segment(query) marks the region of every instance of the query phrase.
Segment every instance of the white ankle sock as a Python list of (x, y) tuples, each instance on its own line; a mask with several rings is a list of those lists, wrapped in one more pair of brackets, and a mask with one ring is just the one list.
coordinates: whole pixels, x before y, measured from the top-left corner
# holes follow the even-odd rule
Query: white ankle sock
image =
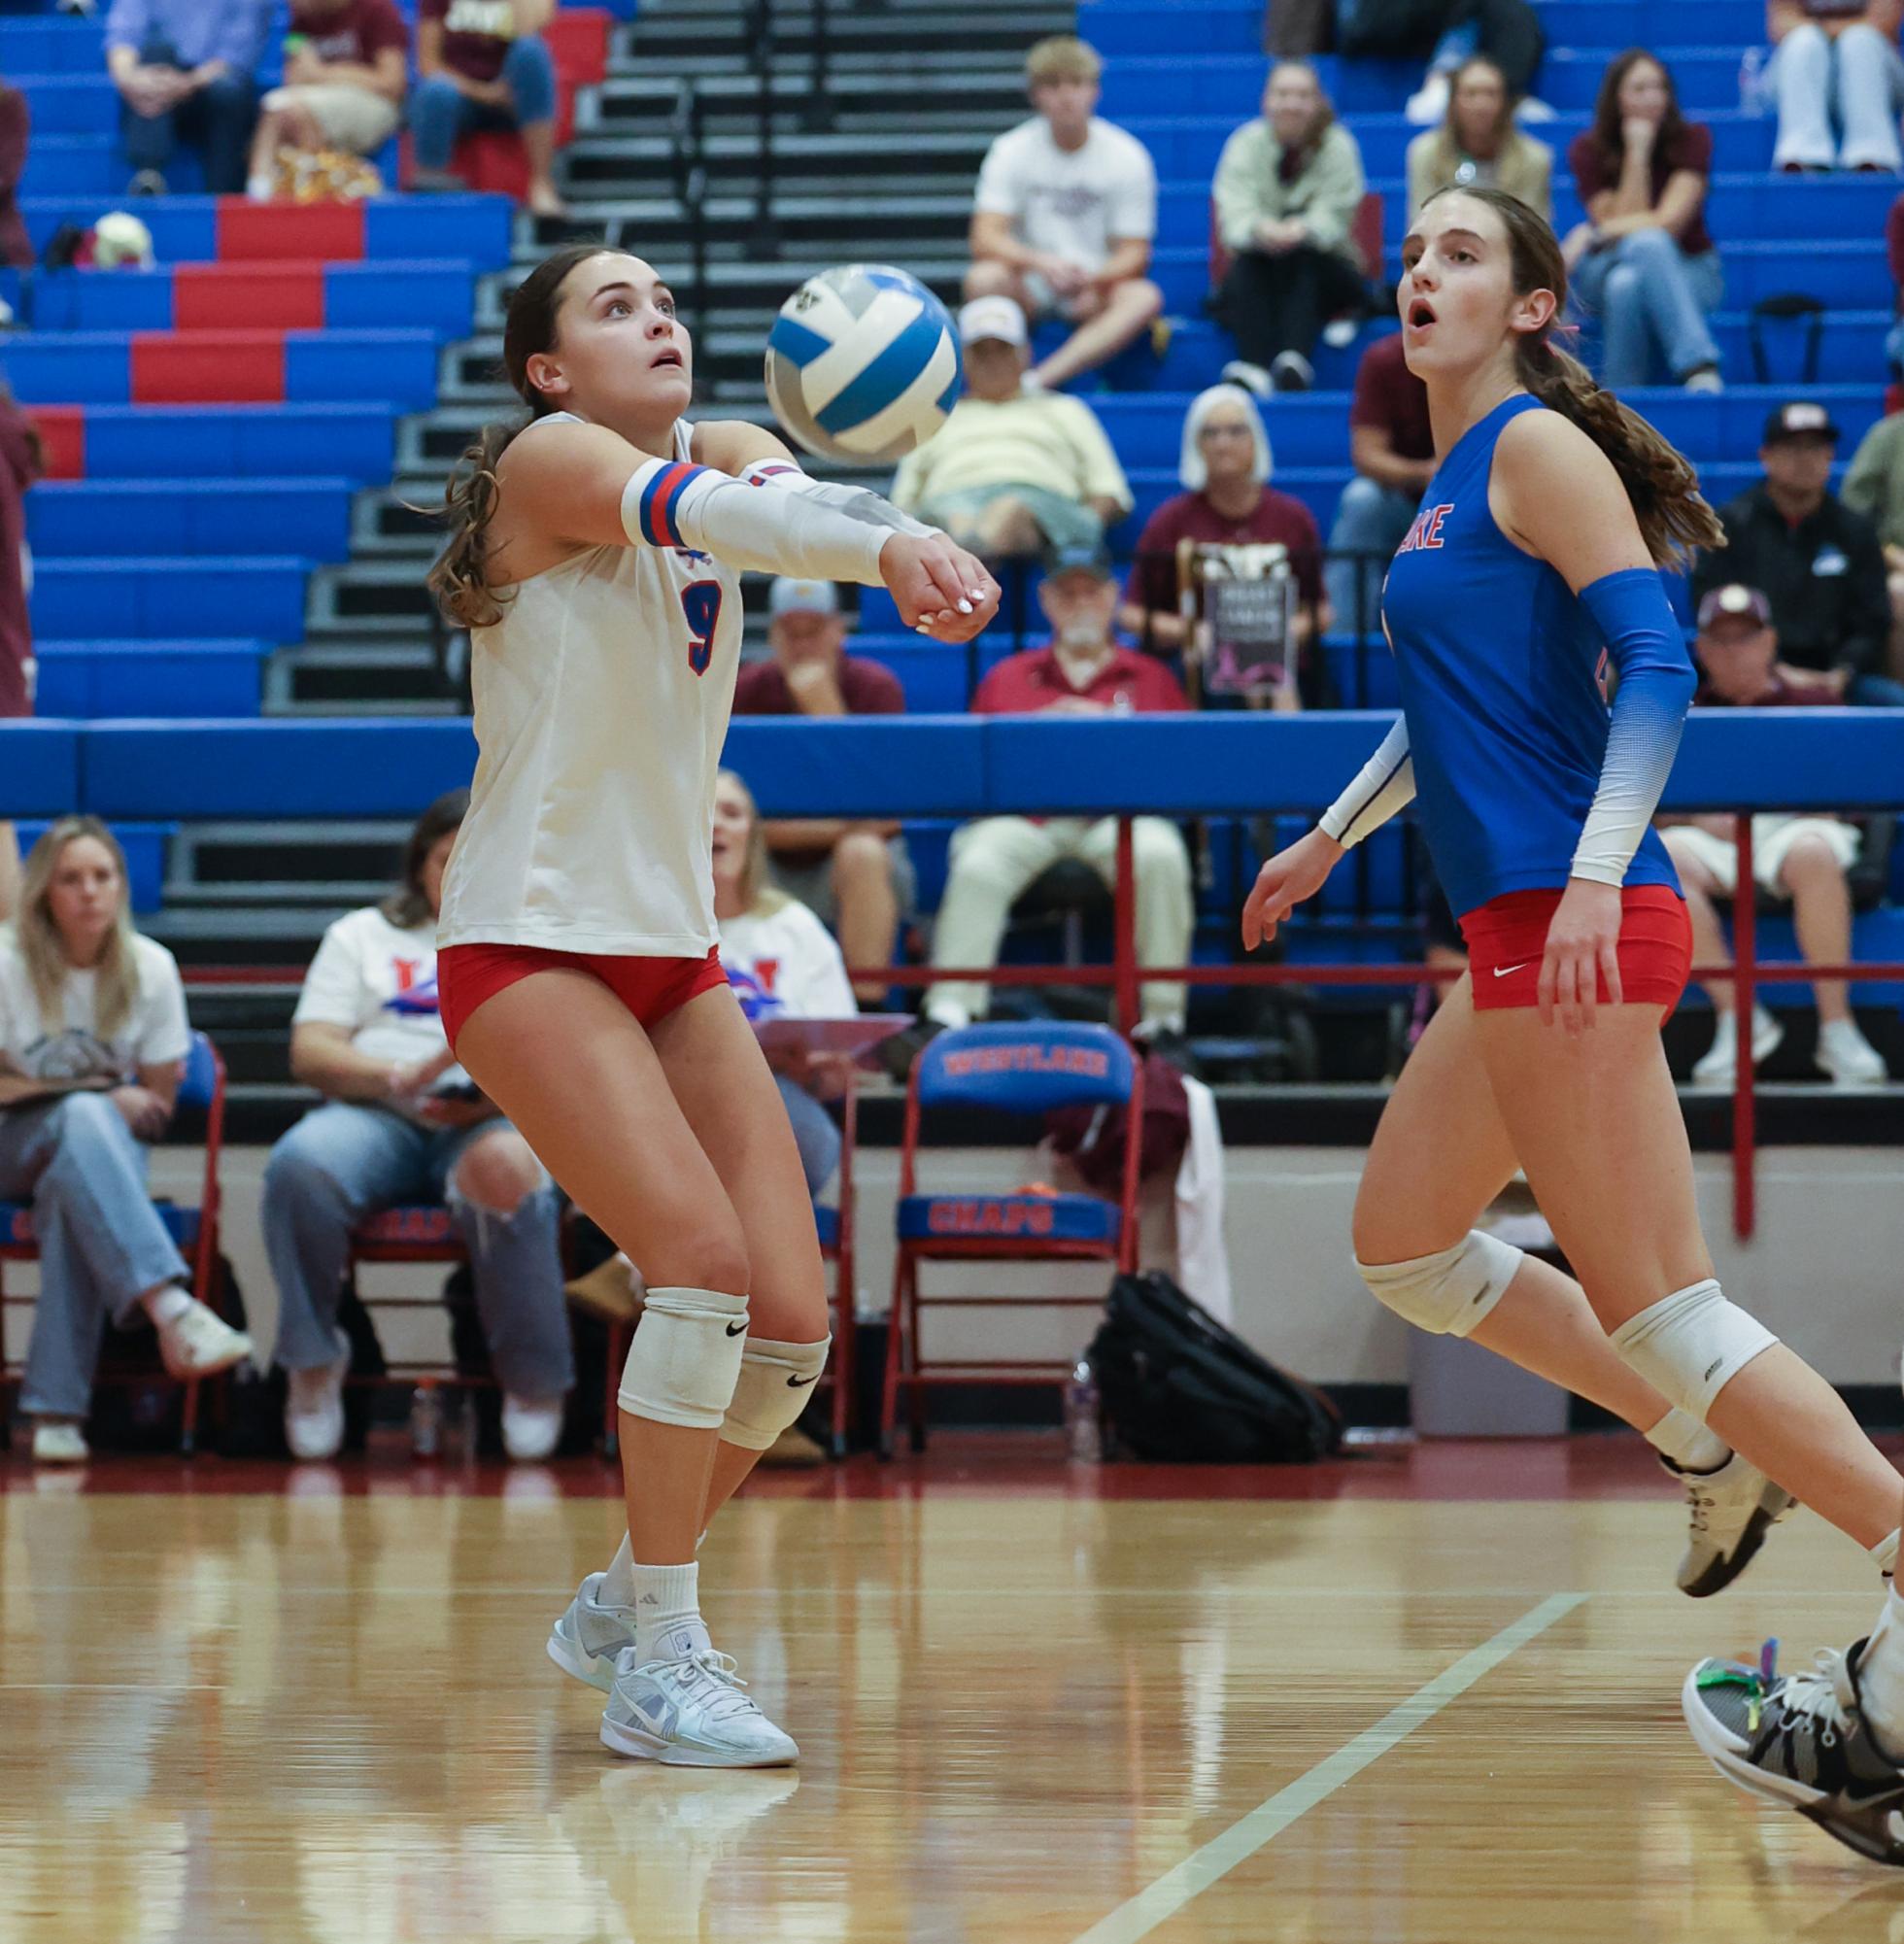
[(1677, 1468), (1688, 1473), (1707, 1474), (1722, 1468), (1733, 1455), (1729, 1447), (1704, 1424), (1677, 1406), (1644, 1434), (1648, 1442)]
[(647, 1566), (634, 1562), (631, 1569), (635, 1585), (636, 1660), (684, 1659), (711, 1643), (697, 1604), (697, 1564)]
[(143, 1297), (141, 1301), (154, 1326), (161, 1329), (190, 1309), (193, 1299), (181, 1284), (171, 1283)]
[[(597, 1597), (601, 1605), (631, 1607), (637, 1602), (630, 1539), (625, 1532), (608, 1568), (604, 1571)], [(697, 1552), (703, 1547), (708, 1534), (704, 1531), (696, 1542)]]
[(1868, 1551), (1886, 1580), (1890, 1580), (1894, 1574), (1898, 1557), (1900, 1539), (1904, 1534), (1895, 1529)]
[(1864, 1713), (1887, 1754), (1904, 1750), (1904, 1602), (1893, 1584), (1887, 1591), (1881, 1616), (1872, 1630), (1857, 1668), (1858, 1688)]

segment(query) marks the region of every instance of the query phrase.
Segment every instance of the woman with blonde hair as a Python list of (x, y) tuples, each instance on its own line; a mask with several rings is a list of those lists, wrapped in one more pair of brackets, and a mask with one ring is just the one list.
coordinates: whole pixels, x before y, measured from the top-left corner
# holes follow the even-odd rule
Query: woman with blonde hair
[(1410, 218), (1439, 189), (1479, 185), (1502, 188), (1551, 222), (1551, 170), (1554, 153), (1548, 146), (1524, 134), (1515, 123), (1513, 99), (1500, 64), (1484, 54), (1476, 54), (1463, 61), (1452, 75), (1446, 112), (1441, 125), (1416, 136), (1409, 145), (1407, 158)]
[(181, 1381), (227, 1370), (250, 1354), (251, 1343), (190, 1295), (187, 1268), (147, 1196), (144, 1143), (157, 1139), (171, 1118), (190, 1041), (182, 982), (171, 953), (132, 929), (123, 853), (108, 829), (92, 817), (59, 820), (38, 840), (26, 862), (17, 923), (0, 940), (0, 1198), (31, 1200), (41, 1253), (41, 1279), (20, 1403), (34, 1422), (33, 1454), (41, 1462), (82, 1462), (88, 1454), (82, 1429), (105, 1322), (127, 1326), (143, 1313), (156, 1328), (166, 1370)]

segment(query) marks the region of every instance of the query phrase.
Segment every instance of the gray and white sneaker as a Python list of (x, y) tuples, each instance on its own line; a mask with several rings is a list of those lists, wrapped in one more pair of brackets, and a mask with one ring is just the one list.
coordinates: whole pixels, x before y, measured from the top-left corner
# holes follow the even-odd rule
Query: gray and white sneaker
[(568, 1607), (553, 1626), (546, 1648), (550, 1658), (566, 1673), (605, 1693), (614, 1690), (617, 1657), (626, 1650), (632, 1650), (635, 1639), (633, 1609), (602, 1602), (598, 1596), (605, 1575), (597, 1573), (586, 1577)]
[(1760, 1549), (1767, 1531), (1793, 1508), (1795, 1500), (1736, 1451), (1724, 1466), (1707, 1475), (1683, 1471), (1662, 1457), (1662, 1467), (1685, 1492), (1689, 1517), (1688, 1544), (1677, 1573), (1677, 1586), (1690, 1597), (1701, 1598), (1717, 1593), (1735, 1580)]
[(1683, 1709), (1693, 1738), (1723, 1777), (1748, 1793), (1794, 1809), (1853, 1850), (1878, 1862), (1904, 1868), (1904, 1772), (1876, 1745), (1861, 1712), (1856, 1664), (1867, 1643), (1861, 1639), (1844, 1653), (1820, 1652), (1816, 1671), (1778, 1676), (1775, 1665), (1776, 1643), (1768, 1643), (1762, 1668), (1711, 1657), (1690, 1670), (1683, 1688)]
[(799, 1759), (797, 1743), (771, 1722), (746, 1692), (733, 1659), (705, 1644), (685, 1658), (637, 1662), (630, 1648), (619, 1659), (612, 1692), (601, 1719), (600, 1739), (613, 1753), (667, 1765), (746, 1768), (785, 1766)]

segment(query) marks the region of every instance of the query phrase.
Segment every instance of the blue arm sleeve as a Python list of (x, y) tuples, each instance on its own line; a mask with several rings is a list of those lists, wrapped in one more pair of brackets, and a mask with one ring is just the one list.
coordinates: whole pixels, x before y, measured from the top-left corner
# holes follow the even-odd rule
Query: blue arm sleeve
[(1600, 783), (1583, 827), (1571, 868), (1571, 875), (1618, 886), (1655, 811), (1677, 751), (1695, 678), (1678, 620), (1672, 612), (1657, 569), (1636, 568), (1610, 574), (1581, 590), (1580, 597), (1601, 631), (1619, 674)]

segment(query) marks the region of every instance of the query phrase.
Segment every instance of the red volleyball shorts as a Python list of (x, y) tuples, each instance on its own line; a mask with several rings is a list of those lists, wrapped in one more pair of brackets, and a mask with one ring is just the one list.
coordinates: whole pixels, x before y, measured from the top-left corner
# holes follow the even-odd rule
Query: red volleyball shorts
[(446, 947), (437, 956), (437, 980), (442, 1023), (453, 1050), (463, 1026), (481, 1004), (522, 979), (540, 972), (561, 969), (579, 971), (595, 976), (610, 990), (644, 1028), (650, 1028), (702, 993), (729, 982), (715, 946), (703, 958), (591, 955), (506, 944), (475, 943)]
[[(1562, 896), (1560, 888), (1507, 893), (1461, 916), (1460, 926), (1469, 950), (1475, 1008), (1531, 1007), (1538, 1004), (1538, 985), (1549, 927)], [(1691, 964), (1692, 931), (1684, 901), (1669, 885), (1625, 886), (1617, 955), (1624, 1004), (1659, 1004), (1671, 1014), (1685, 988)], [(1599, 981), (1598, 1004), (1612, 1004), (1603, 974)]]

